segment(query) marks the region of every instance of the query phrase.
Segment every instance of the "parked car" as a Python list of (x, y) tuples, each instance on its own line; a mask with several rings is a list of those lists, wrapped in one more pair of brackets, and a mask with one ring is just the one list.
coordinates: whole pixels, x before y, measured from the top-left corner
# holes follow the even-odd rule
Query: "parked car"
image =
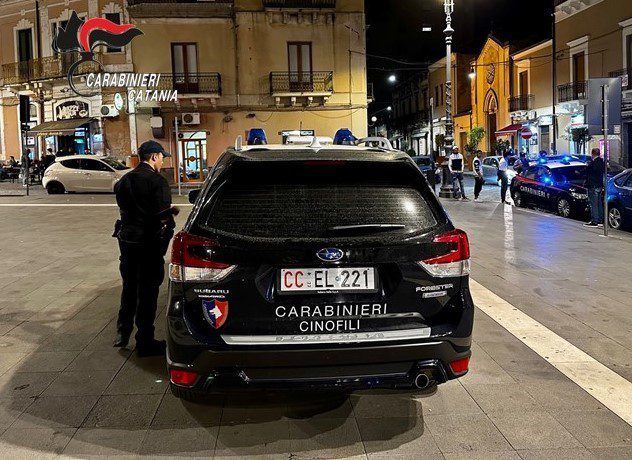
[(43, 177), (42, 184), (49, 194), (58, 194), (66, 192), (113, 192), (114, 185), (119, 181), (122, 176), (131, 170), (124, 164), (114, 158), (91, 155), (74, 155), (59, 158), (45, 170)]
[(455, 228), (408, 154), (392, 150), (332, 145), (319, 147), (266, 145), (242, 146), (224, 152), (201, 190), (189, 195), (194, 204), (189, 220), (174, 239), (171, 259), (167, 319), (167, 357), (171, 391), (185, 400), (228, 389), (280, 387), (284, 388), (349, 389), (363, 388), (424, 389), (464, 375), (468, 369), (474, 308), (468, 285), (469, 247), (466, 233)]
[(628, 169), (608, 181), (608, 198), (609, 204), (608, 217), (608, 221), (611, 228), (618, 229), (628, 228), (632, 222), (632, 169)]
[[(499, 166), (503, 156), (489, 156), (484, 158), (482, 162), (483, 174), (485, 183), (490, 183), (499, 184), (498, 175)], [(516, 156), (512, 156), (508, 158), (509, 167), (507, 171), (507, 175), (510, 182), (517, 173), (514, 169), (514, 165), (519, 158)]]
[(422, 172), (430, 184), (432, 175), (433, 173), (435, 176), (435, 184), (441, 184), (441, 175), (437, 171), (437, 166), (430, 156), (413, 156), (412, 159)]
[(510, 192), (516, 206), (523, 207), (532, 206), (553, 211), (564, 217), (584, 217), (588, 211), (588, 199), (587, 190), (584, 185), (586, 178), (586, 165), (578, 160), (567, 163), (553, 162), (531, 166), (514, 177), (511, 183)]

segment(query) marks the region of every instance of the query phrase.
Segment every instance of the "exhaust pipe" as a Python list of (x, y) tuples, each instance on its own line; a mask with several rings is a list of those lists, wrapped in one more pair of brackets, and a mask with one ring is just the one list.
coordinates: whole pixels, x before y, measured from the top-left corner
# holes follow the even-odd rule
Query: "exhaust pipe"
[(414, 384), (416, 388), (421, 389), (426, 389), (430, 386), (431, 382), (429, 376), (424, 373), (419, 373), (415, 378), (414, 380)]

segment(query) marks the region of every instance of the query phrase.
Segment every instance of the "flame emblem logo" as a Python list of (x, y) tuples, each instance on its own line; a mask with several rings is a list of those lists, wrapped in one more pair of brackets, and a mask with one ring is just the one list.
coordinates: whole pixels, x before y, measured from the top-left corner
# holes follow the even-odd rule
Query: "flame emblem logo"
[(65, 28), (60, 28), (55, 38), (53, 46), (58, 52), (65, 53), (78, 51), (81, 58), (70, 66), (68, 72), (68, 83), (72, 90), (80, 96), (89, 96), (89, 94), (82, 94), (76, 88), (73, 82), (74, 74), (82, 63), (89, 62), (96, 62), (102, 69), (102, 64), (94, 58), (94, 48), (98, 45), (121, 48), (130, 43), (134, 37), (144, 34), (132, 24), (117, 24), (107, 19), (99, 17), (89, 19), (84, 22), (78, 16), (74, 10)]

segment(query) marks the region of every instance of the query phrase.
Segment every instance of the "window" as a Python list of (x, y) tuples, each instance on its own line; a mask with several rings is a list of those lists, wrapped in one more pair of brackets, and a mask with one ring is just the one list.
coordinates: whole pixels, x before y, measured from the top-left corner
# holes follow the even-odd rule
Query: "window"
[(82, 169), (81, 160), (77, 159), (67, 159), (69, 160), (64, 160), (60, 162), (63, 166), (72, 169)]
[(581, 82), (586, 80), (585, 67), (585, 55), (583, 51), (572, 56), (573, 74), (573, 82)]
[[(417, 174), (407, 174), (400, 165), (386, 165), (374, 163), (362, 165), (349, 164), (319, 166), (317, 172), (314, 167), (297, 164), (283, 165), (269, 164), (243, 165), (219, 191), (216, 201), (203, 218), (206, 227), (214, 230), (253, 237), (294, 238), (327, 238), (349, 235), (335, 233), (334, 227), (359, 225), (368, 223), (404, 225), (400, 232), (420, 231), (437, 225), (437, 220), (423, 194), (414, 183)], [(386, 235), (371, 235), (376, 238), (382, 238)]]
[[(626, 59), (628, 69), (632, 68), (632, 35), (628, 35), (624, 38), (626, 38), (626, 46), (625, 50), (627, 61)], [(632, 76), (628, 71), (628, 78), (632, 78)]]
[(528, 72), (529, 71), (524, 71), (519, 73), (519, 94), (522, 95), (526, 95), (529, 93)]
[[(117, 13), (105, 13), (105, 19), (107, 19), (115, 23), (116, 24), (120, 24), (121, 22), (121, 18), (120, 13), (116, 12)], [(124, 50), (121, 48), (108, 46), (105, 51), (108, 53), (122, 52)]]
[(435, 86), (435, 91), (434, 106), (436, 109), (439, 105), (439, 86)]
[(628, 188), (632, 188), (632, 174), (629, 174), (627, 180), (623, 186)]
[(440, 105), (444, 105), (444, 97), (445, 93), (444, 90), (444, 86), (442, 83), (440, 86), (440, 91), (439, 89), (440, 95), (440, 101), (441, 101)]
[(130, 169), (123, 163), (115, 159), (106, 157), (107, 158), (103, 158), (100, 160), (110, 166), (116, 170), (123, 170)]
[(81, 165), (81, 169), (92, 171), (99, 171), (112, 172), (112, 169), (108, 166), (100, 161), (92, 159), (81, 159), (82, 164)]
[(313, 87), (312, 81), (313, 77), (312, 72), (312, 44), (309, 42), (288, 42), (288, 65), (290, 88), (291, 91), (311, 91)]
[(535, 180), (538, 169), (537, 167), (529, 167), (523, 174), (523, 176), (528, 179), (532, 179)]
[(197, 93), (199, 88), (197, 64), (197, 43), (171, 43), (173, 81), (174, 89), (184, 93)]
[(32, 29), (22, 29), (17, 31), (18, 59), (19, 62), (25, 62), (33, 59), (32, 33)]

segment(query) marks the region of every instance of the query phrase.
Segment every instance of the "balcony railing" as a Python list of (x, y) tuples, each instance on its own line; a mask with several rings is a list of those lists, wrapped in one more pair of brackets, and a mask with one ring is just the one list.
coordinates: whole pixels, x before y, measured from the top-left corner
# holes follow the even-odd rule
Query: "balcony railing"
[(234, 0), (128, 0), (128, 10), (131, 16), (139, 18), (160, 17), (215, 17), (226, 18), (232, 15)]
[(534, 95), (530, 94), (525, 94), (523, 95), (516, 96), (509, 98), (509, 111), (511, 112), (532, 110), (534, 103)]
[(627, 90), (632, 89), (632, 85), (630, 81), (630, 77), (632, 76), (632, 69), (622, 69), (608, 73), (610, 78), (620, 77), (621, 79), (622, 90)]
[(269, 8), (289, 8), (308, 9), (312, 8), (320, 9), (324, 8), (331, 9), (335, 8), (336, 4), (336, 0), (263, 0), (264, 7)]
[[(64, 53), (57, 56), (44, 57), (33, 59), (27, 61), (8, 63), (2, 65), (2, 80), (5, 85), (25, 83), (31, 81), (66, 78), (71, 65), (79, 59), (78, 53)], [(98, 72), (100, 69), (97, 63), (91, 61), (81, 64), (75, 72), (75, 75), (80, 75), (92, 72)], [(99, 60), (99, 55), (94, 59)]]
[(210, 73), (192, 73), (186, 74), (182, 73), (168, 74), (161, 74), (158, 90), (169, 90), (173, 89), (177, 90), (179, 94), (212, 94), (221, 95), (221, 74), (214, 72)]
[(587, 97), (587, 81), (579, 81), (558, 86), (558, 102), (560, 103), (586, 99)]
[(274, 95), (285, 93), (333, 93), (333, 71), (318, 71), (316, 72), (271, 72), (269, 76), (270, 88), (270, 94)]

